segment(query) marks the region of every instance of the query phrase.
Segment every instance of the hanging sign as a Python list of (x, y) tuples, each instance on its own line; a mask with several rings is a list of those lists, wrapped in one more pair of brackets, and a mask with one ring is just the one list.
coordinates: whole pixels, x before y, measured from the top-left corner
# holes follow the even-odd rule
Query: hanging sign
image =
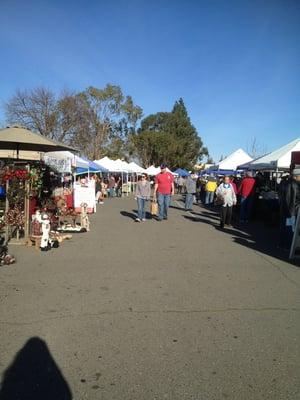
[(71, 173), (72, 171), (72, 160), (69, 158), (62, 159), (58, 159), (45, 155), (44, 158), (45, 163), (49, 166), (54, 170), (60, 173)]

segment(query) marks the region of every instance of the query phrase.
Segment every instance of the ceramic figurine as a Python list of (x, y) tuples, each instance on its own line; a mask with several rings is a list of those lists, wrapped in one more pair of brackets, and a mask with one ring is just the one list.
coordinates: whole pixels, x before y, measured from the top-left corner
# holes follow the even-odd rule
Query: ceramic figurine
[(41, 245), (40, 247), (42, 251), (46, 251), (50, 249), (49, 242), (50, 227), (50, 223), (49, 216), (45, 213), (44, 212), (41, 216), (42, 232)]
[(90, 227), (89, 218), (87, 214), (87, 204), (85, 203), (81, 203), (81, 228), (87, 230), (85, 231), (90, 231)]

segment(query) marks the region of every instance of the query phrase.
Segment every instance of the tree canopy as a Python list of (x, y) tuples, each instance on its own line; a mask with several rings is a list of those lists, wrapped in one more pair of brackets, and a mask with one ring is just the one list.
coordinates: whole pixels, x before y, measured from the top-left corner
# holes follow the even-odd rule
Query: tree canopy
[(191, 122), (185, 104), (181, 98), (175, 103), (171, 112), (159, 112), (150, 115), (141, 120), (143, 111), (139, 106), (135, 104), (131, 96), (125, 95), (120, 87), (116, 85), (108, 84), (103, 88), (89, 87), (81, 92), (70, 92), (66, 91), (57, 96), (50, 89), (43, 87), (38, 87), (31, 90), (17, 91), (5, 105), (8, 124), (19, 124), (50, 138), (67, 143), (79, 149), (82, 154), (93, 160), (106, 156), (113, 158), (125, 158), (132, 157), (138, 159), (145, 166), (166, 162), (170, 168), (186, 168), (191, 169), (195, 163), (201, 160), (203, 156), (208, 156), (208, 151)]
[(123, 158), (126, 154), (128, 136), (136, 129), (136, 125), (142, 114), (142, 109), (134, 103), (130, 96), (125, 96), (119, 86), (108, 84), (102, 89), (90, 87), (82, 92), (64, 92), (58, 99), (51, 90), (41, 87), (30, 90), (19, 91), (6, 103), (6, 115), (8, 123), (22, 125), (45, 136), (70, 144), (78, 148), (85, 155), (91, 159), (96, 159), (106, 155)]
[(192, 125), (183, 101), (181, 98), (175, 102), (172, 112), (160, 112), (148, 116), (141, 121), (141, 125), (137, 132), (130, 137), (135, 151), (145, 166), (153, 164), (158, 165), (163, 162), (166, 162), (170, 168), (178, 168), (178, 167), (191, 169), (196, 162), (204, 156), (208, 156), (208, 150), (203, 145), (202, 141), (197, 132), (196, 128)]

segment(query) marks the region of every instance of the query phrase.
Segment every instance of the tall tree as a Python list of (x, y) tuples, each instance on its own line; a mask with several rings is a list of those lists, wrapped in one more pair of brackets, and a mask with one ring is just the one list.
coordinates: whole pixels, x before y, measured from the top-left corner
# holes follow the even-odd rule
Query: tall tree
[(48, 89), (40, 87), (29, 91), (19, 91), (6, 103), (6, 116), (9, 124), (20, 124), (45, 136), (74, 145), (84, 154), (90, 158), (95, 159), (107, 154), (120, 157), (124, 157), (127, 153), (127, 143), (129, 134), (135, 131), (137, 122), (142, 117), (142, 109), (134, 103), (130, 96), (125, 96), (119, 86), (108, 84), (102, 89), (91, 87), (80, 93), (65, 92), (57, 99), (54, 94)]
[(31, 90), (17, 90), (11, 99), (5, 104), (6, 112), (6, 118), (9, 124), (19, 124), (35, 131), (36, 131), (42, 135), (55, 139), (57, 131), (56, 127), (57, 125), (57, 116), (56, 99), (54, 93), (49, 89), (42, 87), (38, 87)]
[(137, 122), (141, 117), (142, 113), (142, 109), (138, 106), (134, 104), (131, 96), (124, 96), (120, 87), (108, 84), (102, 89), (91, 87), (69, 99), (64, 99), (62, 103), (67, 102), (67, 106), (63, 108), (63, 121), (68, 125), (73, 126), (72, 121), (75, 121), (75, 125), (76, 133), (70, 135), (72, 144), (78, 147), (87, 156), (92, 159), (98, 159), (104, 155), (124, 157), (126, 153), (126, 148), (127, 138), (131, 130), (134, 130)]
[(203, 145), (202, 141), (193, 125), (192, 125), (185, 106), (183, 100), (179, 99), (174, 106), (172, 112), (161, 112), (149, 116), (142, 120), (140, 128), (136, 134), (131, 136), (134, 148), (144, 165), (155, 164), (157, 165), (163, 161), (167, 162), (171, 168), (175, 168), (179, 167), (191, 169), (196, 162), (201, 159), (204, 155), (208, 155), (208, 151)]

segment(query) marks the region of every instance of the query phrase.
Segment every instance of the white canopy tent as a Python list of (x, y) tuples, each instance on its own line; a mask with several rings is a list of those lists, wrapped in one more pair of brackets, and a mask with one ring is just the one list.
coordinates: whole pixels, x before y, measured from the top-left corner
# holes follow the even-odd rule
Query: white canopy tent
[(129, 165), (130, 168), (132, 172), (139, 174), (146, 173), (146, 169), (143, 168), (134, 162), (130, 162)]
[(211, 169), (216, 170), (236, 170), (238, 166), (252, 161), (253, 159), (242, 149), (238, 149), (223, 160), (219, 162), (219, 164), (212, 166)]
[(103, 158), (98, 160), (94, 160), (95, 163), (105, 168), (110, 172), (113, 172), (128, 173), (128, 168), (124, 161), (118, 160), (114, 160), (110, 159), (107, 157), (103, 157)]
[[(151, 176), (153, 176), (159, 174), (161, 172), (161, 168), (160, 167), (156, 167), (153, 165), (151, 165), (151, 166), (147, 168), (144, 172)], [(174, 175), (175, 176), (178, 174), (174, 174), (169, 168), (166, 168), (166, 171)]]
[(127, 172), (125, 173), (132, 172), (134, 171), (131, 171), (129, 164), (125, 161), (118, 159), (113, 162), (116, 164), (121, 170), (122, 168), (122, 172)]
[(248, 168), (258, 170), (287, 170), (290, 168), (291, 160), (291, 153), (294, 151), (300, 151), (300, 137), (268, 154), (253, 161), (249, 163)]
[(155, 165), (151, 165), (151, 166), (147, 168), (145, 172), (149, 175), (151, 176), (158, 175), (156, 174), (160, 173), (160, 168), (158, 167), (153, 166)]

